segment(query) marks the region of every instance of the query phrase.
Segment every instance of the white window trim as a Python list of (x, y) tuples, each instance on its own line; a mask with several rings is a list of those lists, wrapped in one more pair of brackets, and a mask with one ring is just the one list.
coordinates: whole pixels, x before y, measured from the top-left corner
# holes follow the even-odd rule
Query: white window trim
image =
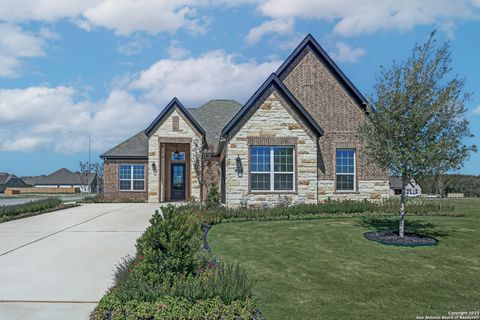
[[(264, 192), (273, 193), (291, 193), (296, 191), (296, 174), (295, 170), (296, 166), (295, 162), (296, 158), (295, 151), (296, 153), (296, 147), (289, 145), (285, 146), (263, 145), (250, 145), (249, 150), (249, 157), (251, 162), (251, 147), (266, 147), (270, 148), (270, 171), (250, 171), (250, 162), (249, 165), (249, 186), (250, 192), (255, 193), (266, 193)], [(292, 169), (294, 171), (284, 172), (278, 172), (274, 171), (274, 147), (289, 147), (293, 149), (292, 160), (293, 164)], [(280, 174), (292, 174), (292, 189), (288, 190), (274, 190), (274, 177), (275, 173)], [(270, 174), (270, 189), (266, 190), (267, 189), (251, 189), (251, 174)]]
[[(118, 186), (118, 190), (122, 192), (126, 191), (129, 192), (144, 192), (146, 191), (145, 166), (146, 165), (140, 164), (125, 164), (121, 163), (123, 164), (119, 164), (118, 171), (118, 182), (119, 180)], [(144, 168), (144, 178), (142, 179), (134, 179), (133, 170), (134, 166), (143, 166)], [(120, 176), (120, 171), (121, 166), (129, 166), (130, 168), (130, 179), (121, 179)], [(140, 190), (141, 189), (133, 189), (133, 182), (135, 181), (143, 181), (144, 183), (144, 188)], [(120, 181), (130, 181), (130, 189), (121, 189), (120, 186)]]
[(338, 190), (337, 187), (337, 176), (340, 175), (350, 176), (353, 173), (337, 173), (336, 170), (336, 158), (335, 161), (335, 192), (338, 193), (348, 193), (357, 192), (356, 169), (356, 149), (350, 148), (337, 148), (335, 151), (335, 159), (336, 157), (336, 152), (339, 150), (352, 150), (353, 152), (353, 166), (354, 170), (353, 175), (353, 189), (349, 190)]

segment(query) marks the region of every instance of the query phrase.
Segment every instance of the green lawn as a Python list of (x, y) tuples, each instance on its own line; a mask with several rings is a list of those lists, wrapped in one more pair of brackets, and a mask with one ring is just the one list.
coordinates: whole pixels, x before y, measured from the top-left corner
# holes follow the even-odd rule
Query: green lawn
[(387, 246), (364, 239), (363, 232), (397, 224), (392, 218), (325, 218), (320, 220), (226, 223), (217, 225), (209, 232), (209, 242), (216, 257), (224, 261), (238, 261), (247, 268), (256, 282), (254, 292), (259, 308), (268, 319), (413, 319), (417, 316), (446, 315), (448, 311), (467, 311), (480, 310), (480, 200), (456, 200), (458, 211), (465, 212), (465, 217), (421, 217), (407, 216), (407, 229), (414, 229), (425, 234), (430, 234), (441, 241), (438, 246), (414, 248)]

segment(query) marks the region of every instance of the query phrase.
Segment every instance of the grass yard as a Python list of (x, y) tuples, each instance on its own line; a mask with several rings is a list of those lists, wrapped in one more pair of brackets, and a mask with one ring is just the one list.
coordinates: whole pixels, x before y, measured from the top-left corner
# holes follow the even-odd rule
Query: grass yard
[(209, 242), (215, 256), (224, 261), (237, 261), (246, 267), (255, 281), (254, 293), (258, 306), (267, 319), (414, 319), (418, 316), (444, 316), (450, 311), (475, 311), (480, 309), (480, 200), (464, 199), (455, 202), (459, 211), (465, 213), (465, 217), (429, 217), (407, 216), (407, 231), (414, 231), (433, 236), (441, 242), (436, 246), (415, 248), (388, 246), (363, 239), (363, 232), (390, 227), (396, 227), (397, 221), (392, 218), (327, 218), (318, 220), (227, 223), (215, 225), (209, 234)]

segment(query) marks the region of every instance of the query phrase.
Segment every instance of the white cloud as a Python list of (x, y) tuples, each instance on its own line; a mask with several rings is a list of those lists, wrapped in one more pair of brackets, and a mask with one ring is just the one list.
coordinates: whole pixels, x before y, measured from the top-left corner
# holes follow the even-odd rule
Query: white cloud
[(207, 11), (210, 7), (256, 6), (258, 11), (269, 20), (252, 29), (246, 39), (253, 44), (267, 33), (279, 33), (283, 34), (292, 30), (294, 19), (316, 19), (335, 22), (334, 33), (344, 36), (349, 36), (386, 30), (409, 30), (418, 25), (432, 25), (439, 26), (469, 19), (478, 19), (480, 14), (479, 0), (386, 0), (382, 1), (374, 0), (300, 0), (296, 1), (286, 0), (84, 0), (63, 0), (59, 1), (47, 0), (0, 0), (0, 20), (11, 22), (38, 21), (52, 22), (62, 19), (69, 19), (80, 27), (89, 30), (93, 27), (105, 27), (120, 35), (129, 35), (138, 31), (153, 34), (164, 32), (173, 32), (182, 28), (192, 33), (205, 33), (209, 18), (199, 13)]
[(365, 54), (365, 50), (362, 48), (353, 48), (346, 43), (342, 42), (337, 42), (335, 46), (336, 46), (337, 51), (331, 54), (333, 59), (337, 61), (342, 62), (350, 63), (357, 62), (359, 58), (363, 56)]
[(334, 33), (344, 36), (350, 36), (387, 30), (398, 30), (402, 31), (409, 30), (418, 25), (425, 25), (436, 24), (447, 21), (478, 18), (480, 11), (474, 6), (472, 1), (456, 0), (425, 0), (419, 1), (387, 0), (383, 1), (371, 0), (360, 1), (356, 0), (303, 0), (299, 1), (281, 0), (264, 0), (259, 6), (259, 10), (265, 16), (275, 19), (295, 18), (316, 19), (336, 22)]
[(48, 144), (53, 140), (45, 137), (23, 136), (19, 136), (21, 137), (9, 138), (3, 142), (0, 150), (5, 151), (30, 151), (39, 148)]
[(190, 56), (190, 51), (186, 49), (182, 46), (181, 42), (177, 40), (171, 40), (170, 45), (166, 50), (169, 57), (169, 58), (174, 59), (181, 59)]
[(255, 43), (261, 40), (262, 37), (268, 33), (285, 34), (291, 33), (293, 30), (293, 19), (278, 19), (276, 20), (272, 20), (264, 22), (260, 25), (251, 29), (246, 37), (247, 42), (251, 44)]
[(135, 55), (139, 53), (144, 49), (150, 47), (150, 41), (145, 37), (139, 34), (136, 34), (133, 38), (133, 39), (128, 38), (127, 40), (121, 42), (117, 49), (120, 53), (125, 55), (127, 56), (131, 56)]
[[(193, 107), (214, 98), (227, 98), (245, 101), (281, 62), (277, 60), (261, 63), (254, 61), (238, 62), (235, 56), (219, 50), (206, 53), (198, 57), (161, 59), (137, 75), (127, 75), (117, 82), (106, 99), (98, 101), (89, 101), (82, 92), (77, 92), (74, 88), (62, 86), (54, 87), (38, 86), (19, 89), (0, 89), (0, 151), (29, 151), (41, 149), (51, 150), (62, 155), (86, 150), (88, 146), (88, 133), (92, 135), (92, 149), (96, 151), (104, 151), (115, 145), (146, 127), (175, 95), (188, 106)], [(128, 91), (136, 91), (138, 98)], [(179, 46), (179, 43), (173, 42), (173, 46)]]
[(474, 114), (479, 115), (480, 115), (480, 105), (476, 107), (473, 111)]
[(19, 27), (11, 24), (0, 24), (0, 77), (12, 77), (17, 76), (20, 71), (19, 69), (22, 63), (21, 58), (31, 58), (45, 55), (46, 42), (42, 37), (23, 30)]
[(104, 0), (63, 0), (59, 1), (55, 0), (19, 0), (15, 1), (7, 0), (0, 0), (0, 19), (5, 21), (16, 22), (33, 20), (50, 22), (65, 18), (73, 18), (79, 15), (87, 9), (102, 2)]
[[(60, 86), (56, 87), (38, 86), (19, 89), (0, 89), (0, 151), (29, 151), (41, 149), (52, 150), (57, 153), (66, 154), (87, 150), (88, 145), (88, 133), (92, 135), (92, 149), (96, 151), (104, 151), (145, 128), (174, 96), (178, 97), (188, 106), (196, 106), (214, 98), (231, 98), (243, 101), (249, 97), (268, 76), (272, 72), (278, 67), (280, 61), (258, 63), (254, 61), (236, 62), (235, 57), (223, 51), (213, 51), (196, 58), (172, 59), (162, 59), (136, 76), (127, 75), (117, 81), (106, 99), (98, 101), (91, 101), (82, 92), (78, 92), (72, 87)], [(126, 90), (136, 90), (140, 98), (137, 98)], [(180, 44), (173, 42), (174, 47)]]
[(141, 72), (137, 79), (133, 80), (129, 87), (133, 89), (141, 90), (145, 93), (144, 99), (158, 103), (168, 102), (174, 95), (189, 106), (196, 106), (213, 98), (225, 98), (243, 101), (256, 90), (261, 83), (280, 65), (280, 61), (275, 61), (260, 63), (254, 61), (236, 62), (234, 56), (219, 50), (206, 53), (196, 58), (188, 58), (183, 60), (171, 59), (163, 59), (158, 61), (149, 68)]
[(94, 24), (100, 26), (115, 30), (116, 33), (122, 35), (128, 35), (136, 31), (142, 31), (154, 34), (161, 32), (172, 32), (187, 24), (189, 20), (186, 16), (193, 11), (188, 5), (190, 1), (176, 0), (156, 1), (158, 0), (105, 0), (98, 5), (88, 9), (83, 13), (84, 17)]
[(201, 33), (205, 30), (203, 24), (205, 18), (196, 16), (196, 7), (203, 6), (209, 2), (205, 0), (83, 0), (22, 0), (16, 1), (0, 0), (0, 20), (12, 22), (39, 21), (53, 22), (63, 19), (69, 19), (83, 29), (90, 30), (96, 26), (113, 30), (118, 35), (128, 35), (140, 31), (155, 34), (162, 32), (173, 32), (183, 27), (191, 33)]
[(115, 90), (111, 92), (107, 99), (94, 103), (79, 99), (79, 96), (72, 87), (31, 87), (23, 89), (0, 89), (0, 129), (0, 151), (30, 151), (38, 149), (46, 149), (65, 154), (87, 150), (88, 134), (91, 133), (93, 150), (104, 151), (126, 138), (146, 127), (159, 111), (151, 105), (139, 102), (132, 96), (125, 91)]

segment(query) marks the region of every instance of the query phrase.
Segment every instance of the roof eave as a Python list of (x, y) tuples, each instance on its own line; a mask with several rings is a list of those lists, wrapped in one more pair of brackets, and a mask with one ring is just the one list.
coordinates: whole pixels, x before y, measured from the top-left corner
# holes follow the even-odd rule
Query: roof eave
[(104, 160), (143, 160), (148, 160), (148, 156), (119, 156), (105, 155), (101, 155), (100, 158)]
[(274, 72), (269, 77), (247, 102), (222, 130), (218, 149), (218, 153), (221, 154), (232, 130), (238, 124), (245, 114), (249, 112), (253, 108), (256, 103), (270, 86), (274, 86), (280, 94), (282, 94), (289, 104), (293, 106), (296, 110), (303, 118), (304, 121), (310, 126), (312, 130), (318, 137), (323, 136), (324, 131), (293, 95)]
[(175, 96), (169, 103), (156, 118), (145, 130), (145, 133), (149, 138), (153, 131), (163, 119), (173, 108), (178, 107), (187, 118), (192, 124), (198, 132), (200, 132), (202, 136), (205, 136), (206, 134), (205, 130), (201, 126), (190, 113)]

